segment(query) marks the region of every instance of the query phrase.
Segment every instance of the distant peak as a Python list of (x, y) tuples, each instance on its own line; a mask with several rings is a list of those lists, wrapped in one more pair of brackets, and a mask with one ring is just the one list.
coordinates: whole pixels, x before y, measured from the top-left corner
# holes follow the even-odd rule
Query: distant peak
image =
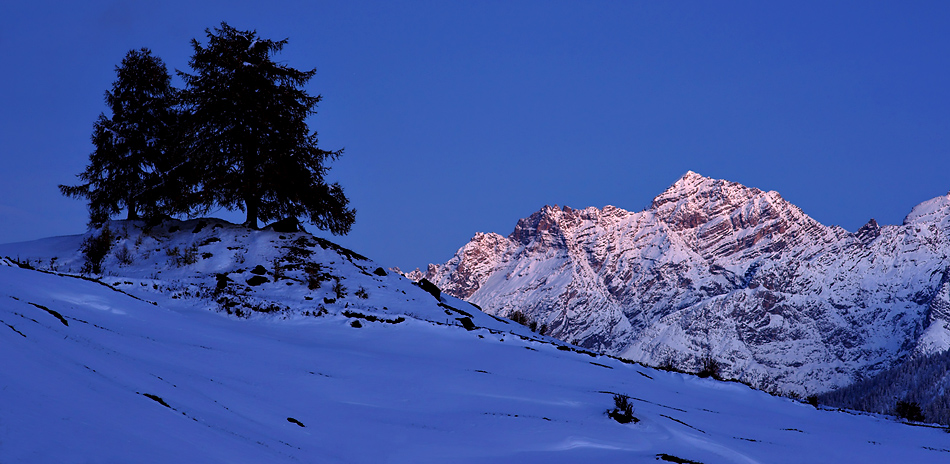
[(689, 170), (678, 179), (671, 187), (671, 188), (679, 186), (692, 185), (706, 181), (714, 180), (704, 176), (691, 170)]
[(794, 209), (792, 205), (783, 200), (777, 192), (766, 192), (734, 182), (706, 177), (692, 171), (688, 171), (664, 192), (654, 198), (651, 207), (662, 220), (674, 226), (675, 229), (689, 229), (705, 224), (711, 220), (728, 216), (746, 205), (750, 205), (749, 213), (754, 210), (756, 214), (743, 216), (742, 222), (748, 222), (753, 215), (757, 218), (750, 223), (766, 218), (775, 219), (780, 211)]
[(666, 203), (680, 201), (689, 198), (703, 198), (707, 199), (721, 196), (727, 190), (758, 190), (756, 189), (750, 189), (740, 184), (718, 179), (709, 178), (690, 170), (688, 171), (662, 193), (654, 198), (653, 205), (654, 209)]
[(688, 170), (682, 177), (681, 175), (681, 179), (693, 178), (697, 177), (701, 178), (705, 178), (706, 177), (702, 175), (691, 170)]
[(868, 244), (878, 237), (880, 234), (880, 227), (876, 220), (873, 218), (855, 232), (855, 236), (864, 244)]

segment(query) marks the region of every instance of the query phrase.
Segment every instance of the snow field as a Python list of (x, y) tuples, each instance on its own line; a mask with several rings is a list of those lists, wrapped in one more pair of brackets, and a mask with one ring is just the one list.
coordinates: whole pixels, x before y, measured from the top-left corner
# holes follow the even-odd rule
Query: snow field
[[(412, 318), (398, 324), (363, 322), (363, 328), (350, 327), (350, 319), (334, 313), (317, 318), (294, 315), (242, 319), (207, 310), (205, 301), (151, 293), (153, 304), (89, 281), (0, 266), (0, 345), (4, 367), (0, 382), (0, 457), (2, 462), (384, 462), (655, 462), (660, 453), (704, 463), (735, 462), (945, 462), (950, 455), (950, 435), (939, 429), (907, 426), (882, 417), (814, 410), (811, 406), (757, 392), (744, 386), (649, 369), (600, 356), (593, 357), (497, 330), (465, 329)], [(612, 404), (611, 391), (633, 396), (638, 424), (620, 425), (603, 414)]]

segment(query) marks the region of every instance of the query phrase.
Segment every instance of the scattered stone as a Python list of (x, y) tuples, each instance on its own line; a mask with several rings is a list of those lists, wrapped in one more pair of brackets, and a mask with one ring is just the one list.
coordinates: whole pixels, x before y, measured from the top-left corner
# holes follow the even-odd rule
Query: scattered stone
[(269, 282), (269, 281), (270, 280), (265, 277), (259, 275), (255, 275), (246, 281), (247, 284), (251, 286), (256, 286)]
[(250, 271), (253, 274), (261, 276), (261, 275), (265, 275), (267, 272), (265, 268), (262, 265), (258, 265)]
[(462, 318), (457, 318), (457, 319), (462, 325), (466, 330), (471, 331), (476, 329), (477, 328), (473, 322), (469, 317), (460, 317)]
[(290, 217), (275, 222), (264, 227), (264, 229), (269, 229), (279, 233), (284, 233), (305, 232), (298, 219), (294, 217)]

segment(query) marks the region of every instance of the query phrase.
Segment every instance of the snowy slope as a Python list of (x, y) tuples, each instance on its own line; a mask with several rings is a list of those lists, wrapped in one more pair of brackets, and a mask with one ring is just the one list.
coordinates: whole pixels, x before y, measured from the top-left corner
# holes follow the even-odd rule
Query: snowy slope
[(944, 351), (950, 346), (950, 197), (939, 197), (916, 206), (902, 225), (880, 226), (873, 220), (854, 233), (820, 224), (777, 194), (689, 172), (653, 200), (652, 206), (638, 213), (612, 207), (582, 209), (548, 207), (520, 221), (509, 236), (479, 233), (443, 265), (430, 265), (425, 276), (446, 292), (480, 305), (488, 313), (505, 316), (519, 310), (558, 338), (653, 365), (672, 364), (686, 370), (696, 370), (709, 358), (723, 366), (725, 374), (765, 389), (810, 394), (832, 389), (884, 370), (906, 356)]
[(255, 231), (217, 219), (198, 219), (186, 221), (170, 220), (145, 230), (141, 221), (113, 221), (107, 225), (112, 237), (110, 250), (103, 260), (101, 275), (84, 270), (87, 260), (81, 250), (84, 240), (101, 235), (102, 230), (93, 230), (81, 236), (56, 237), (29, 242), (0, 245), (0, 255), (41, 270), (94, 277), (122, 291), (146, 300), (171, 296), (171, 304), (194, 305), (243, 317), (308, 315), (312, 317), (346, 312), (392, 320), (402, 317), (413, 317), (440, 323), (462, 326), (466, 317), (473, 325), (537, 336), (522, 327), (477, 311), (474, 306), (446, 295), (437, 299), (404, 277), (384, 270), (368, 258), (305, 232), (279, 233), (268, 230)]
[[(423, 314), (395, 324), (363, 320), (362, 328), (352, 327), (353, 319), (333, 312), (314, 318), (295, 309), (243, 318), (210, 308), (206, 297), (187, 296), (186, 270), (170, 268), (147, 278), (113, 276), (119, 286), (0, 264), (0, 358), (5, 360), (0, 386), (0, 460), (5, 463), (132, 462), (258, 463), (263, 462), (366, 463), (391, 462), (654, 462), (662, 458), (706, 463), (945, 462), (950, 454), (950, 435), (940, 429), (905, 425), (882, 417), (826, 411), (739, 385), (654, 370), (559, 348), (541, 338), (529, 339), (498, 330), (474, 329), (423, 320), (432, 314), (424, 297), (393, 312)], [(612, 391), (634, 396), (636, 424), (619, 425), (603, 414), (612, 404)], [(375, 292), (377, 302), (394, 305), (415, 287), (394, 277)], [(266, 232), (248, 234), (246, 243), (269, 239)], [(335, 268), (355, 283), (360, 271)], [(130, 273), (145, 272), (146, 264), (128, 266)], [(280, 294), (274, 299), (284, 305), (293, 297)], [(474, 319), (503, 323), (474, 313)]]

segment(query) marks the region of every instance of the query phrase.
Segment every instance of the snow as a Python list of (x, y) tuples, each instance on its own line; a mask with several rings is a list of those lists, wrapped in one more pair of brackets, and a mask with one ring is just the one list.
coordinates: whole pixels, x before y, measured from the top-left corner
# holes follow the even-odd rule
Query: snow
[(944, 218), (948, 209), (950, 209), (950, 196), (940, 196), (924, 202), (916, 206), (906, 217), (903, 223), (906, 225), (915, 223), (919, 223), (931, 221), (935, 218), (940, 219)]
[(555, 337), (654, 366), (671, 362), (682, 370), (698, 370), (702, 358), (716, 355), (726, 373), (762, 388), (806, 395), (829, 391), (872, 376), (910, 356), (943, 351), (950, 346), (950, 195), (920, 203), (901, 225), (870, 226), (860, 237), (841, 228), (824, 226), (773, 191), (764, 191), (689, 171), (662, 193), (642, 212), (630, 212), (614, 207), (557, 210), (548, 206), (520, 221), (511, 235), (495, 239), (489, 247), (481, 239), (468, 242), (448, 263), (430, 265), (425, 277), (449, 293), (477, 304), (490, 314), (507, 315), (517, 308), (531, 320), (547, 323)]
[[(238, 281), (239, 269), (280, 255), (280, 247), (298, 235), (247, 231), (231, 226), (192, 233), (193, 223), (184, 223), (177, 234), (158, 229), (135, 246), (139, 233), (127, 230), (120, 242), (134, 247), (135, 264), (120, 265), (107, 260), (107, 274), (100, 281), (0, 265), (0, 357), (5, 360), (0, 378), (0, 459), (3, 463), (150, 462), (254, 463), (269, 462), (374, 463), (655, 462), (661, 454), (706, 463), (896, 462), (945, 462), (950, 456), (950, 436), (943, 429), (906, 425), (885, 417), (824, 410), (731, 383), (651, 369), (604, 356), (591, 356), (502, 320), (495, 319), (456, 299), (444, 298), (440, 303), (470, 313), (479, 328), (469, 331), (454, 322), (437, 300), (400, 276), (364, 274), (374, 263), (356, 258), (350, 261), (333, 249), (314, 247), (314, 256), (350, 287), (364, 285), (371, 295), (365, 300), (350, 295), (326, 306), (328, 314), (315, 318), (301, 313), (331, 291), (280, 281), (253, 287), (246, 297), (289, 306), (287, 310), (241, 318), (222, 313), (207, 297), (194, 297), (223, 270)], [(46, 263), (57, 256), (60, 272), (78, 264), (71, 260), (82, 237), (0, 246), (0, 254)], [(160, 248), (205, 241), (213, 233), (221, 240), (198, 248), (214, 256), (178, 268)], [(619, 425), (604, 414), (612, 404), (612, 392), (631, 395), (639, 423)], [(407, 320), (396, 324), (361, 320), (362, 328), (354, 328), (342, 311), (355, 309), (392, 320), (401, 313)]]

